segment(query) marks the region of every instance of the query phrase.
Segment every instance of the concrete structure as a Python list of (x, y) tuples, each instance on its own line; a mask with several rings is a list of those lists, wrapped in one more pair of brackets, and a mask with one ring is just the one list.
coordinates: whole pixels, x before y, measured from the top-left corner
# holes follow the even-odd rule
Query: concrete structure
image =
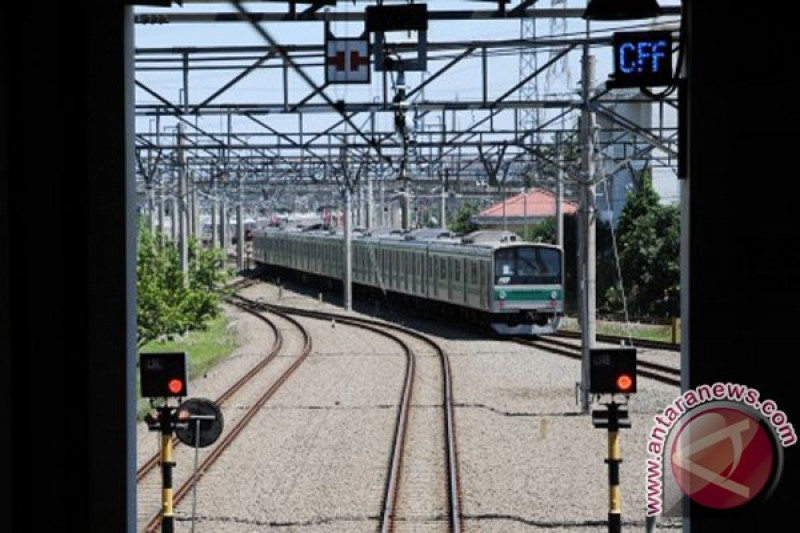
[(602, 111), (597, 113), (598, 134), (597, 141), (600, 151), (596, 162), (598, 171), (602, 172), (604, 179), (596, 186), (596, 203), (599, 220), (612, 223), (616, 227), (628, 194), (639, 183), (644, 169), (649, 168), (652, 173), (654, 187), (659, 194), (662, 204), (672, 204), (677, 202), (677, 157), (672, 158), (665, 148), (676, 149), (675, 145), (655, 146), (648, 141), (658, 130), (673, 131), (677, 126), (677, 114), (675, 110), (661, 102), (641, 102), (639, 89), (614, 89), (613, 96), (618, 99), (628, 97), (632, 102), (618, 103), (605, 103), (601, 97)]

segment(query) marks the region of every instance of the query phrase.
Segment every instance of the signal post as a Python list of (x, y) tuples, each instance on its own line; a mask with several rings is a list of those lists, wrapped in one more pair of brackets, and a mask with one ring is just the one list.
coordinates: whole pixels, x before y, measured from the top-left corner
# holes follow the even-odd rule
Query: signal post
[[(222, 432), (223, 422), (222, 414), (218, 406), (209, 400), (198, 398), (191, 398), (174, 406), (169, 405), (170, 398), (175, 398), (180, 402), (188, 393), (188, 367), (187, 356), (185, 352), (140, 354), (140, 383), (142, 397), (150, 398), (151, 404), (156, 410), (147, 414), (144, 419), (151, 431), (161, 432), (160, 461), (162, 481), (161, 523), (162, 533), (174, 533), (173, 482), (172, 472), (175, 465), (172, 454), (172, 441), (174, 433), (182, 443), (198, 448), (207, 446), (215, 442)], [(160, 399), (163, 403), (155, 406), (155, 401)]]
[(609, 533), (621, 533), (621, 503), (620, 466), (621, 460), (619, 430), (632, 427), (626, 409), (621, 408), (628, 403), (616, 403), (614, 394), (621, 394), (627, 399), (629, 394), (636, 392), (636, 350), (632, 348), (616, 348), (614, 349), (590, 349), (590, 392), (599, 395), (610, 395), (610, 402), (600, 404), (607, 409), (592, 411), (592, 422), (595, 428), (608, 429), (608, 456), (605, 461), (608, 466), (609, 493), (608, 528)]

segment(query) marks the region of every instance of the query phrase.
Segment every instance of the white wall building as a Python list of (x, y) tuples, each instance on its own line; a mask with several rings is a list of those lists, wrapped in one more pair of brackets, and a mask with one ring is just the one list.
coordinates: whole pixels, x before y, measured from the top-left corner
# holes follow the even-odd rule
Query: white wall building
[(596, 141), (600, 148), (596, 160), (597, 177), (604, 176), (596, 186), (598, 216), (602, 221), (617, 223), (628, 194), (645, 168), (650, 168), (653, 178), (653, 184), (661, 199), (661, 204), (676, 204), (679, 200), (677, 169), (677, 110), (673, 106), (656, 100), (644, 101), (638, 89), (614, 89), (610, 94), (616, 99), (628, 97), (635, 101), (628, 103), (604, 103), (596, 112), (598, 131)]

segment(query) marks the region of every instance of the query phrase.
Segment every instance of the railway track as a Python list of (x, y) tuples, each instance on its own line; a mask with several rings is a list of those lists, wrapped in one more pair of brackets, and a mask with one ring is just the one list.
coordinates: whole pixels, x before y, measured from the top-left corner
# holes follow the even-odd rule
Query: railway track
[[(282, 306), (250, 301), (260, 309), (313, 318), (367, 329), (391, 338), (403, 346), (407, 356), (407, 364), (388, 472), (380, 529), (382, 533), (395, 531), (398, 520), (413, 524), (421, 515), (430, 516), (439, 513), (428, 508), (420, 510), (420, 506), (439, 505), (436, 500), (444, 492), (447, 501), (442, 503), (448, 518), (448, 531), (459, 533), (462, 529), (462, 514), (460, 508), (460, 488), (455, 431), (454, 408), (449, 357), (440, 345), (425, 335), (406, 327), (373, 319), (362, 318), (343, 314)], [(415, 406), (411, 399), (424, 395), (429, 396), (439, 394), (436, 406), (441, 409), (443, 415), (441, 440), (438, 445), (445, 455), (445, 465), (443, 475), (444, 486), (428, 492), (424, 499), (406, 487), (408, 481), (412, 476), (419, 477), (419, 473), (429, 473), (432, 467), (414, 456), (414, 450), (407, 449), (408, 434), (412, 435), (416, 447), (420, 441), (431, 437), (420, 422), (424, 415), (420, 412), (424, 406)], [(424, 351), (432, 351), (440, 373), (438, 392), (422, 388), (435, 378), (426, 377), (422, 382), (416, 378), (420, 364), (417, 357)], [(423, 349), (413, 350), (402, 336), (409, 337), (423, 345)]]
[[(541, 337), (536, 339), (518, 338), (512, 338), (511, 341), (520, 344), (531, 346), (578, 360), (582, 359), (581, 346), (551, 337)], [(666, 384), (676, 386), (680, 386), (681, 382), (680, 377), (681, 373), (679, 369), (671, 366), (644, 360), (637, 358), (637, 374), (642, 377), (648, 378)]]
[[(404, 482), (414, 477), (414, 472), (430, 470), (414, 457), (414, 449), (409, 450), (407, 445), (408, 435), (412, 434), (416, 444), (425, 430), (418, 427), (421, 415), (411, 399), (417, 396), (431, 395), (431, 391), (423, 391), (421, 382), (415, 379), (417, 371), (417, 354), (424, 350), (411, 348), (408, 338), (427, 346), (427, 352), (433, 352), (441, 371), (440, 402), (438, 407), (443, 414), (437, 445), (443, 450), (446, 460), (442, 475), (442, 487), (422, 500), (428, 503), (444, 493), (446, 501), (440, 500), (447, 509), (448, 531), (461, 531), (461, 516), (451, 382), (448, 356), (434, 341), (415, 331), (396, 325), (338, 314), (276, 306), (254, 301), (236, 294), (226, 296), (226, 302), (258, 317), (272, 329), (275, 341), (265, 356), (221, 395), (214, 402), (223, 407), (269, 365), (281, 351), (285, 351), (285, 343), (280, 329), (263, 313), (273, 313), (293, 323), (303, 336), (303, 348), (291, 366), (266, 390), (253, 402), (238, 402), (251, 405), (230, 428), (226, 427), (220, 440), (203, 453), (202, 459), (192, 474), (187, 474), (185, 466), (192, 463), (188, 454), (196, 451), (180, 444), (178, 438), (172, 438), (174, 463), (184, 467), (180, 473), (176, 467), (173, 473), (176, 489), (172, 500), (173, 508), (177, 507), (204, 475), (231, 445), (254, 416), (311, 352), (312, 343), (310, 333), (292, 315), (331, 321), (373, 331), (389, 338), (403, 347), (407, 362), (402, 394), (398, 409), (380, 516), (381, 532), (395, 532), (397, 522), (414, 523), (415, 491), (404, 490)], [(137, 482), (140, 504), (139, 531), (150, 533), (157, 531), (162, 521), (162, 503), (153, 490), (159, 474), (160, 456), (156, 454), (143, 463), (137, 471)], [(228, 288), (239, 290), (257, 282), (242, 279)]]
[[(596, 334), (595, 339), (600, 342), (605, 342), (613, 344), (628, 343), (632, 342), (635, 346), (660, 350), (675, 351), (680, 351), (681, 348), (679, 343), (675, 343), (651, 340), (632, 337), (614, 335), (600, 334)], [(581, 332), (567, 331), (562, 330), (554, 334), (553, 337), (558, 337), (574, 339), (581, 339)]]
[[(303, 339), (303, 344), (299, 354), (291, 365), (280, 374), (270, 387), (258, 393), (257, 399), (244, 411), (230, 427), (226, 427), (219, 441), (203, 453), (203, 458), (193, 473), (189, 474), (186, 467), (194, 462), (190, 459), (191, 450), (179, 446), (180, 442), (174, 437), (172, 441), (176, 467), (174, 477), (176, 489), (173, 494), (173, 507), (178, 505), (189, 493), (202, 476), (226, 450), (262, 407), (311, 353), (312, 345), (310, 334), (298, 321), (287, 315), (280, 316), (296, 326)], [(160, 457), (157, 453), (137, 469), (137, 491), (139, 495), (140, 505), (139, 524), (144, 524), (139, 530), (148, 533), (156, 533), (162, 522), (163, 510), (159, 499), (151, 495), (154, 486), (160, 489), (155, 469), (160, 463)], [(215, 403), (222, 407), (236, 394), (252, 383), (256, 377), (272, 362), (284, 346), (284, 336), (271, 320), (266, 318), (250, 306), (239, 303), (239, 307), (263, 320), (273, 331), (276, 339), (266, 356), (262, 359), (216, 399)]]

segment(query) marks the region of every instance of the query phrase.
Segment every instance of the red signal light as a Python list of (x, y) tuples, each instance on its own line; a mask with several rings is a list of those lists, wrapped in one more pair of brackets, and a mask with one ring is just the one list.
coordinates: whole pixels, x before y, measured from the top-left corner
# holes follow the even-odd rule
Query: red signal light
[(633, 378), (628, 374), (623, 373), (616, 378), (616, 385), (619, 392), (623, 393), (628, 392), (632, 389), (634, 382)]
[(183, 391), (183, 382), (179, 379), (173, 379), (168, 382), (168, 388), (171, 393), (177, 395)]
[(141, 393), (143, 398), (157, 398), (184, 397), (188, 395), (188, 368), (187, 361), (188, 357), (186, 352), (160, 352), (156, 353), (141, 353), (139, 362)]

